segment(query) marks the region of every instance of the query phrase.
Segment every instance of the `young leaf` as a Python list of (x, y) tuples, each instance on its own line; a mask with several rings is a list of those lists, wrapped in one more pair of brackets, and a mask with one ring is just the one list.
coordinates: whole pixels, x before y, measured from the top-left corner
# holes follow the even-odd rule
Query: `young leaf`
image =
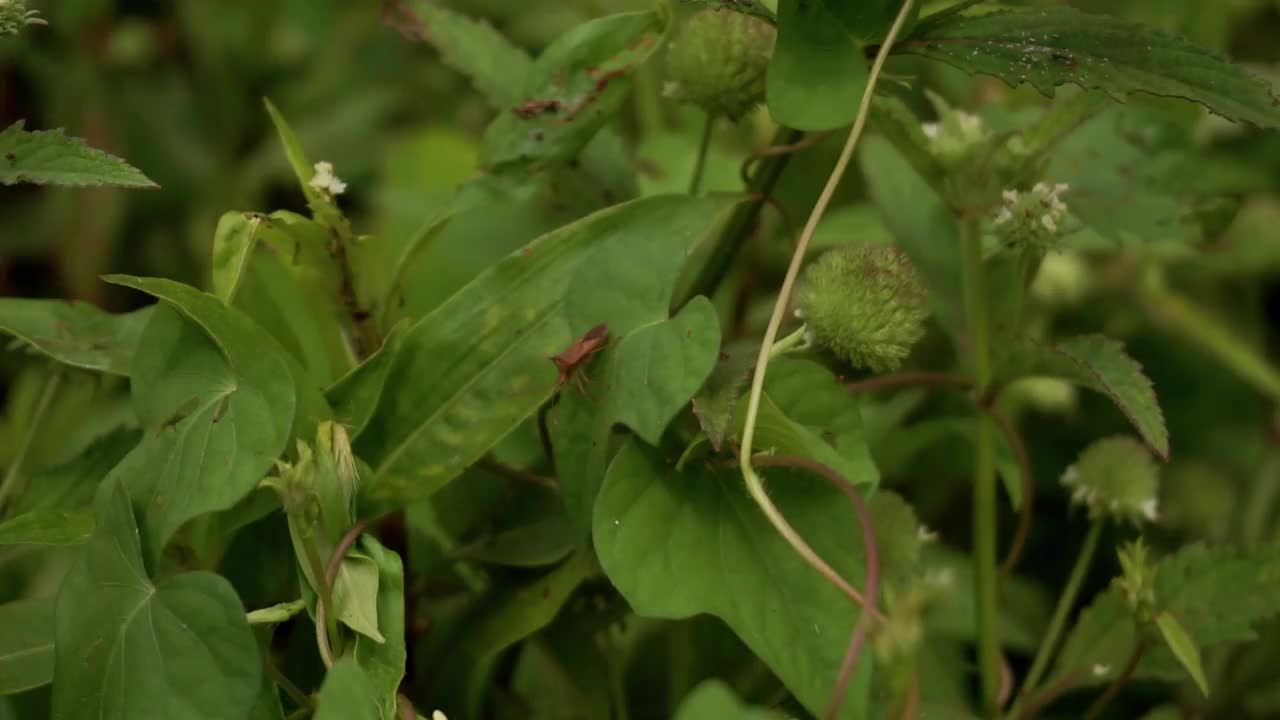
[(36, 598), (0, 604), (0, 696), (23, 692), (52, 682), (54, 667), (54, 604), (48, 598)]
[[(819, 713), (826, 704), (858, 613), (858, 607), (815, 572), (776, 533), (746, 493), (738, 471), (693, 462), (681, 473), (664, 463), (655, 452), (634, 440), (627, 442), (611, 464), (595, 507), (593, 537), (604, 571), (637, 613), (645, 617), (676, 619), (707, 613), (720, 617), (761, 658), (811, 712)], [(777, 472), (780, 481), (769, 484), (772, 498), (805, 539), (851, 583), (860, 587), (864, 576), (860, 535), (844, 497), (818, 478)], [(840, 718), (866, 718), (873, 654), (865, 652), (859, 660), (849, 698)]]
[(868, 69), (861, 43), (836, 17), (829, 2), (825, 0), (780, 0), (778, 7), (778, 32), (774, 53), (766, 78), (766, 93), (770, 114), (782, 125), (804, 130), (827, 130), (852, 122), (867, 81)]
[(310, 207), (323, 207), (328, 203), (320, 191), (309, 184), (316, 173), (294, 131), (282, 114), (270, 99), (263, 98), (264, 105), (274, 126), (286, 157), (305, 196)]
[(779, 720), (782, 716), (766, 708), (757, 708), (749, 707), (736, 697), (732, 689), (721, 680), (713, 679), (705, 681), (696, 687), (682, 702), (674, 719), (679, 720)]
[(214, 294), (227, 305), (231, 304), (255, 250), (267, 218), (259, 213), (228, 212), (221, 217), (214, 234), (212, 254), (212, 285)]
[(24, 121), (19, 120), (0, 133), (0, 185), (27, 183), (81, 187), (106, 185), (139, 188), (158, 188), (155, 183), (124, 161), (107, 153), (90, 147), (80, 139), (66, 136), (61, 129), (48, 131), (24, 131)]
[(688, 247), (704, 236), (737, 201), (728, 197), (689, 198), (668, 196), (641, 200), (605, 210), (544, 236), (496, 264), (408, 330), (386, 382), (396, 392), (384, 393), (377, 410), (356, 445), (357, 453), (376, 470), (362, 485), (363, 501), (381, 508), (428, 496), (446, 484), (531, 414), (554, 393), (557, 373), (549, 359), (574, 341), (563, 307), (567, 286), (579, 269), (605, 269), (583, 264), (593, 251), (607, 244), (643, 246), (671, 237)]
[(373, 692), (368, 679), (357, 663), (349, 659), (342, 659), (329, 669), (316, 699), (315, 720), (382, 720), (373, 697)]
[(379, 643), (385, 643), (386, 639), (379, 631), (377, 612), (378, 585), (379, 575), (378, 569), (371, 559), (357, 552), (350, 552), (343, 560), (333, 584), (333, 602), (337, 609), (337, 618), (349, 628)]
[(262, 624), (276, 624), (284, 622), (306, 609), (305, 600), (299, 599), (292, 601), (281, 603), (265, 608), (248, 612), (246, 618), (247, 622), (251, 625)]
[(1199, 648), (1191, 637), (1173, 615), (1167, 612), (1162, 612), (1156, 618), (1156, 623), (1166, 644), (1177, 659), (1191, 676), (1204, 695), (1208, 697), (1210, 693), (1208, 684), (1201, 661)]
[(1089, 15), (1066, 7), (1049, 7), (1026, 12), (997, 12), (933, 23), (897, 45), (896, 49), (944, 62), (966, 71), (996, 76), (1013, 86), (1028, 82), (1045, 95), (1052, 96), (1056, 86), (1069, 83), (1119, 96), (1137, 92), (1192, 100), (1227, 118), (1266, 127), (1280, 127), (1280, 104), (1266, 83), (1213, 52), (1159, 30), (1105, 16)]
[(52, 716), (64, 720), (168, 720), (179, 717), (195, 720), (242, 720), (255, 703), (262, 678), (258, 648), (235, 590), (223, 577), (203, 572), (179, 574), (155, 584), (147, 575), (139, 533), (128, 494), (122, 485), (110, 481), (100, 492), (96, 503), (97, 527), (64, 580), (55, 609), (55, 663)]
[(1009, 379), (1031, 375), (1049, 375), (1060, 377), (1108, 396), (1125, 415), (1156, 454), (1167, 460), (1169, 455), (1169, 438), (1163, 415), (1152, 385), (1143, 372), (1141, 366), (1126, 353), (1122, 344), (1117, 341), (1095, 335), (1077, 337), (1049, 346), (1027, 343), (1012, 347), (1008, 356), (1005, 375)]
[(88, 510), (72, 511), (46, 510), (37, 510), (12, 517), (0, 523), (0, 546), (22, 544), (47, 545), (75, 545), (84, 541), (93, 531), (93, 515)]
[(557, 163), (573, 158), (614, 114), (628, 94), (635, 71), (656, 48), (665, 27), (663, 16), (656, 11), (614, 14), (578, 25), (554, 41), (535, 62), (521, 92), (522, 104), (503, 112), (486, 131), (481, 152), (481, 164), (491, 168), (508, 163)]
[(147, 431), (140, 443), (108, 476), (121, 479), (139, 504), (148, 552), (158, 553), (172, 533), (187, 521), (202, 514), (230, 508), (250, 493), (285, 448), (296, 407), (296, 392), (288, 379), (292, 374), (274, 341), (244, 316), (210, 296), (188, 288), (174, 296), (185, 299), (189, 320), (167, 305), (157, 308), (146, 330), (133, 366), (133, 397), (140, 422)]
[(533, 69), (533, 61), (523, 50), (515, 46), (487, 23), (467, 17), (429, 0), (409, 0), (404, 13), (409, 16), (405, 29), (431, 45), (439, 52), (443, 62), (467, 77), (478, 91), (496, 108), (512, 106), (521, 102), (526, 79)]
[(376, 607), (378, 630), (386, 639), (380, 643), (358, 634), (353, 641), (352, 654), (368, 680), (376, 706), (384, 720), (396, 717), (396, 695), (404, 678), (407, 653), (405, 642), (405, 586), (402, 560), (398, 554), (386, 548), (370, 535), (366, 534), (360, 539), (360, 548), (378, 570), (378, 584)]
[(129, 376), (130, 363), (138, 345), (138, 341), (150, 315), (150, 308), (120, 315), (112, 315), (86, 303), (70, 301), (3, 298), (0, 302), (0, 331), (13, 335), (36, 350), (63, 364), (94, 371), (124, 376)]

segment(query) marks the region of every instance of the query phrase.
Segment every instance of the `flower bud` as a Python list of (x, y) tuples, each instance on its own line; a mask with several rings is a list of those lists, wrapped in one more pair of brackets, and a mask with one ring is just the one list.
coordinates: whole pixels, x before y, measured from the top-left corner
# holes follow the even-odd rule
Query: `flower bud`
[(1158, 517), (1158, 469), (1152, 456), (1141, 443), (1131, 437), (1113, 437), (1097, 441), (1084, 451), (1076, 463), (1067, 469), (1062, 478), (1062, 484), (1072, 490), (1072, 501), (1087, 507), (1094, 519), (1109, 515), (1118, 520), (1127, 520), (1136, 524), (1155, 521)]
[(1003, 191), (1003, 205), (994, 220), (996, 234), (1007, 246), (1018, 248), (1029, 248), (1042, 251), (1054, 249), (1062, 236), (1068, 207), (1061, 199), (1061, 195), (1070, 189), (1065, 183), (1052, 186), (1040, 181), (1029, 191), (1022, 192), (1012, 189)]
[(906, 255), (895, 247), (866, 245), (846, 245), (827, 252), (808, 268), (797, 291), (797, 315), (807, 323), (813, 341), (853, 365), (877, 372), (888, 372), (897, 368), (924, 334), (924, 322), (928, 315), (926, 290), (918, 273)]
[(765, 19), (723, 8), (698, 11), (688, 20), (682, 32), (668, 47), (666, 95), (675, 99), (698, 105), (713, 115), (721, 115), (736, 120), (764, 99), (765, 75), (771, 57), (776, 35), (775, 27)]

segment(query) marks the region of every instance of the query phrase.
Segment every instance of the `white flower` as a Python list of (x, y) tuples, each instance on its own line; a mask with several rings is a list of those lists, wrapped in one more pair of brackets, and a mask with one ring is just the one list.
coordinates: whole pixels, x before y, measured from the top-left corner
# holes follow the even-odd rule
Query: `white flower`
[(1019, 196), (1018, 191), (1013, 189), (1007, 189), (1002, 192), (1003, 200), (1006, 206), (1009, 206), (1017, 203)]
[(919, 525), (917, 531), (917, 537), (919, 542), (931, 542), (937, 539), (938, 536), (936, 531), (934, 531), (923, 525)]
[(1057, 223), (1052, 214), (1047, 213), (1041, 216), (1041, 223), (1045, 229), (1052, 233), (1056, 233), (1058, 229)]
[(1154, 496), (1144, 501), (1140, 508), (1142, 515), (1148, 520), (1153, 522), (1158, 519), (1158, 509), (1157, 500)]
[(432, 714), (432, 720), (448, 720), (447, 716), (443, 712), (439, 710), (435, 710)]
[(1111, 669), (1109, 665), (1101, 664), (1094, 664), (1092, 667), (1092, 674), (1096, 677), (1104, 677), (1110, 673)]
[(1002, 225), (1011, 220), (1013, 216), (1009, 207), (1003, 207), (995, 219), (995, 225)]
[(314, 164), (315, 173), (309, 184), (316, 189), (334, 196), (344, 193), (347, 188), (347, 184), (338, 178), (334, 173), (333, 165), (325, 160)]
[(942, 131), (941, 123), (924, 123), (922, 126), (922, 131), (926, 137), (932, 140), (938, 140), (941, 135)]

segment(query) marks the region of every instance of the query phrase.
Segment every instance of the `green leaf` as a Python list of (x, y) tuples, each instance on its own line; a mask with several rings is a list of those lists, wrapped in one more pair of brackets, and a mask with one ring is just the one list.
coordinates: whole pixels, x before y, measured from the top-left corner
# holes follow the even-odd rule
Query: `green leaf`
[(140, 435), (139, 431), (119, 429), (99, 438), (78, 456), (60, 465), (33, 474), (22, 494), (17, 497), (11, 508), (14, 516), (30, 513), (71, 512), (84, 508), (90, 508), (99, 482), (137, 445)]
[(84, 541), (93, 531), (93, 514), (86, 510), (70, 511), (48, 510), (37, 510), (12, 517), (0, 523), (0, 546), (20, 544), (49, 545), (75, 545)]
[(451, 637), (447, 645), (448, 658), (438, 675), (432, 679), (433, 690), (429, 694), (447, 716), (480, 717), (486, 689), (502, 652), (550, 625), (575, 589), (594, 571), (594, 561), (589, 551), (581, 549), (556, 568), (533, 581), (519, 586), (501, 588), (489, 594), (470, 610), (464, 621), (455, 625), (456, 637)]
[(655, 11), (614, 14), (577, 25), (555, 40), (534, 63), (520, 93), (521, 105), (502, 113), (486, 131), (481, 151), (481, 164), (491, 168), (510, 163), (538, 163), (567, 161), (577, 155), (616, 112), (629, 93), (635, 71), (655, 50), (666, 28), (662, 15)]
[(849, 124), (854, 118), (868, 78), (868, 69), (862, 45), (837, 18), (827, 0), (778, 0), (778, 33), (773, 56), (766, 78), (766, 93), (769, 110), (776, 121), (785, 126), (812, 131), (826, 130)]
[(352, 654), (368, 678), (376, 705), (383, 720), (394, 720), (397, 714), (396, 694), (404, 678), (406, 661), (405, 590), (403, 565), (399, 555), (385, 547), (367, 533), (360, 539), (360, 548), (378, 569), (377, 618), (379, 632), (387, 639), (380, 643), (362, 635), (355, 636), (352, 647)]
[(333, 584), (333, 600), (339, 620), (353, 630), (379, 643), (387, 641), (378, 630), (377, 605), (379, 572), (377, 567), (369, 557), (351, 551), (343, 560)]
[(252, 625), (259, 624), (276, 624), (284, 622), (306, 609), (305, 600), (299, 599), (292, 601), (281, 603), (265, 608), (248, 612), (246, 618), (247, 622)]
[(277, 135), (289, 164), (309, 205), (313, 207), (324, 207), (328, 202), (318, 190), (310, 185), (315, 173), (314, 168), (294, 131), (282, 114), (270, 99), (264, 97), (263, 102), (277, 133)]
[(212, 283), (214, 295), (227, 304), (231, 304), (242, 278), (247, 271), (249, 262), (257, 245), (261, 230), (268, 219), (259, 213), (246, 213), (228, 212), (221, 217), (214, 234), (212, 257)]
[(1157, 455), (1167, 460), (1169, 456), (1169, 438), (1162, 411), (1150, 381), (1144, 374), (1141, 366), (1127, 354), (1120, 342), (1101, 336), (1091, 335), (1068, 339), (1050, 347), (1028, 342), (1012, 347), (1006, 361), (1006, 371), (1000, 374), (1010, 380), (1022, 376), (1048, 375), (1062, 378), (1108, 396), (1126, 416), (1145, 441)]
[(496, 108), (502, 108), (520, 103), (526, 80), (533, 70), (533, 61), (523, 50), (515, 46), (486, 22), (473, 19), (426, 0), (411, 0), (405, 9), (407, 15), (418, 14), (407, 28), (438, 51), (443, 62), (467, 77), (475, 88)]
[(1280, 104), (1266, 83), (1215, 53), (1159, 30), (1109, 17), (1085, 14), (1065, 7), (1049, 7), (1027, 12), (1000, 12), (964, 17), (930, 25), (897, 45), (896, 49), (944, 62), (968, 72), (996, 76), (1013, 86), (1029, 83), (1042, 93), (1052, 97), (1056, 86), (1071, 83), (1089, 89), (1100, 89), (1119, 97), (1134, 92), (1177, 97), (1197, 102), (1225, 117), (1265, 127), (1280, 127)]
[(676, 715), (676, 720), (778, 720), (781, 716), (769, 709), (749, 707), (736, 697), (732, 689), (721, 680), (715, 679), (705, 681), (696, 687), (682, 702)]
[(150, 314), (149, 308), (121, 315), (109, 314), (90, 304), (74, 301), (3, 298), (0, 302), (0, 331), (13, 335), (36, 350), (63, 364), (94, 371), (129, 376), (131, 360), (137, 349), (139, 338)]
[(27, 183), (81, 187), (105, 185), (138, 188), (158, 188), (155, 183), (123, 160), (89, 146), (82, 140), (64, 135), (62, 129), (47, 131), (24, 131), (24, 121), (19, 120), (0, 133), (0, 185)]
[(257, 644), (233, 587), (220, 576), (202, 572), (175, 575), (155, 584), (147, 575), (140, 536), (128, 495), (122, 485), (113, 482), (104, 486), (96, 501), (97, 528), (63, 581), (55, 611), (56, 628), (53, 717), (59, 720), (171, 720), (179, 717), (194, 720), (242, 720), (255, 704), (262, 679)]
[(368, 679), (358, 665), (350, 659), (343, 659), (336, 663), (328, 671), (316, 699), (315, 720), (381, 720), (373, 696), (373, 692)]
[(1156, 618), (1156, 623), (1167, 646), (1193, 679), (1206, 698), (1210, 693), (1208, 684), (1201, 661), (1200, 652), (1194, 641), (1174, 616), (1167, 612), (1162, 612)]
[(514, 567), (539, 567), (553, 565), (566, 558), (574, 549), (575, 537), (571, 526), (563, 514), (551, 514), (533, 522), (487, 536), (477, 541), (458, 548), (451, 553), (453, 557), (467, 561)]
[(54, 604), (49, 598), (34, 598), (0, 605), (0, 696), (22, 692), (48, 684), (52, 681), (54, 670)]
[(147, 431), (140, 443), (108, 476), (122, 479), (139, 506), (148, 552), (158, 553), (172, 533), (189, 520), (203, 514), (228, 509), (250, 493), (286, 447), (296, 407), (295, 389), (288, 380), (293, 374), (274, 341), (240, 313), (212, 297), (173, 282), (136, 279), (120, 281), (164, 295), (168, 302), (154, 312), (133, 365), (133, 398), (140, 422)]
[(369, 423), (382, 397), (389, 376), (399, 353), (406, 334), (407, 323), (395, 325), (385, 338), (381, 347), (372, 355), (326, 390), (326, 397), (333, 408), (335, 419), (347, 427), (352, 439), (358, 438)]
[(872, 198), (884, 216), (885, 222), (899, 247), (906, 253), (923, 277), (928, 288), (932, 313), (953, 333), (964, 327), (959, 230), (954, 217), (937, 193), (887, 141), (878, 137), (869, 137), (864, 141), (860, 162)]
[[(826, 704), (858, 613), (857, 606), (818, 575), (778, 535), (746, 493), (738, 471), (694, 462), (679, 473), (634, 439), (626, 443), (610, 466), (595, 507), (593, 537), (604, 570), (638, 615), (676, 620), (706, 613), (719, 617), (761, 658), (811, 712), (819, 713)], [(864, 577), (860, 532), (843, 495), (818, 478), (772, 470), (769, 494), (799, 533), (851, 583), (860, 587)], [(863, 653), (841, 718), (866, 718), (872, 660), (871, 653)]]
[(733, 422), (740, 396), (746, 385), (758, 354), (757, 349), (753, 344), (744, 343), (740, 346), (722, 349), (717, 362), (707, 380), (692, 400), (692, 408), (702, 430), (707, 436), (713, 449), (719, 451), (733, 432)]
[[(1158, 610), (1174, 615), (1197, 647), (1208, 649), (1220, 644), (1249, 641), (1255, 637), (1251, 627), (1280, 613), (1280, 546), (1271, 545), (1251, 551), (1192, 546), (1160, 561), (1156, 566), (1155, 597)], [(1082, 684), (1107, 683), (1114, 675), (1093, 675), (1089, 670), (1097, 665), (1118, 672), (1124, 665), (1138, 640), (1138, 625), (1126, 604), (1121, 590), (1114, 581), (1080, 616), (1064, 644), (1049, 683), (1072, 672), (1080, 672)], [(1184, 676), (1181, 661), (1165, 648), (1152, 648), (1144, 657), (1136, 672), (1137, 676), (1174, 681)]]
[(385, 385), (396, 390), (386, 394), (356, 445), (357, 454), (369, 462), (376, 472), (361, 485), (364, 501), (375, 507), (387, 507), (430, 496), (536, 411), (554, 393), (557, 373), (549, 358), (563, 351), (575, 338), (563, 311), (567, 286), (594, 251), (609, 244), (643, 246), (668, 237), (685, 249), (697, 242), (727, 214), (737, 199), (723, 196), (696, 198), (668, 196), (643, 199), (605, 210), (543, 236), (493, 266), (408, 330)]

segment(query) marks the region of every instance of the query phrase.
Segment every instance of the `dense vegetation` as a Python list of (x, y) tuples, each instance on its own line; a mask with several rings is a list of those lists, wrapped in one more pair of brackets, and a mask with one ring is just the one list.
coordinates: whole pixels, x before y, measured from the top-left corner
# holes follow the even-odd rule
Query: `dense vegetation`
[(1280, 260), (1280, 1), (516, 0), (0, 1), (0, 610), (0, 717), (122, 720), (763, 718), (1265, 718), (1280, 715), (1280, 435), (1276, 273)]

